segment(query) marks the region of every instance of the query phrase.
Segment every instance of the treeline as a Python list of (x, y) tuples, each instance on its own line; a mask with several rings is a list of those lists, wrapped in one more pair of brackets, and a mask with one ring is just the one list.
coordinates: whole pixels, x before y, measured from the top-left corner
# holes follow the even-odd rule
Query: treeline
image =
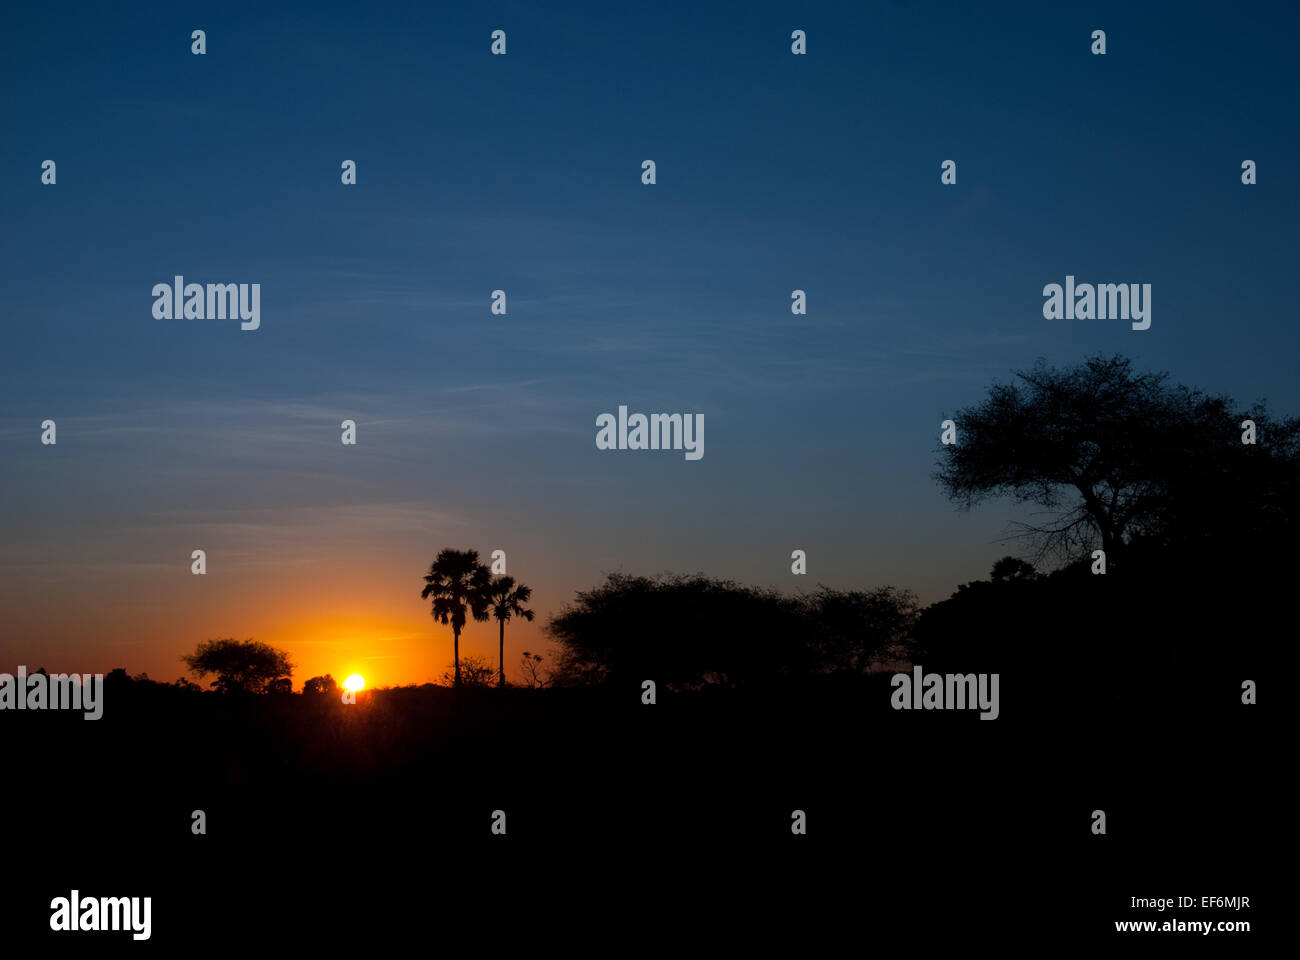
[(731, 687), (778, 684), (802, 677), (840, 673), (861, 675), (910, 658), (911, 634), (920, 610), (914, 593), (887, 586), (859, 592), (822, 588), (805, 595), (793, 595), (701, 575), (632, 576), (614, 573), (599, 587), (579, 593), (575, 602), (551, 618), (546, 628), (561, 648), (550, 678), (554, 686), (570, 686), (650, 679), (670, 689), (690, 690), (712, 685)]
[[(1273, 416), (1262, 401), (1244, 408), (1228, 397), (1169, 383), (1168, 375), (1136, 372), (1128, 358), (1095, 356), (1064, 370), (1040, 364), (988, 389), (987, 398), (944, 421), (935, 480), (962, 510), (999, 497), (1038, 508), (1033, 520), (1016, 527), (1029, 559), (1003, 557), (987, 579), (961, 585), (951, 597), (923, 609), (910, 591), (889, 586), (843, 590), (824, 587), (794, 595), (702, 575), (610, 576), (550, 618), (545, 629), (560, 651), (554, 658), (525, 652), (521, 672), (528, 686), (580, 687), (653, 681), (668, 690), (749, 689), (831, 678), (855, 678), (923, 660), (926, 668), (1050, 673), (1098, 688), (1158, 684), (1159, 673), (1203, 676), (1216, 669), (1234, 683), (1258, 663), (1283, 615), (1300, 524), (1300, 418)], [(426, 572), (421, 595), (452, 634), (451, 685), (504, 685), (504, 626), (513, 618), (531, 620), (530, 588), (488, 568), (473, 550), (443, 549)], [(260, 644), (213, 641), (185, 660), (199, 676), (215, 673), (214, 687), (228, 691), (286, 692), (291, 665), (282, 653)], [(476, 659), (468, 670), (459, 653), (460, 633), (470, 618), (500, 624), (496, 673)], [(308, 680), (310, 692), (333, 691), (331, 677)]]

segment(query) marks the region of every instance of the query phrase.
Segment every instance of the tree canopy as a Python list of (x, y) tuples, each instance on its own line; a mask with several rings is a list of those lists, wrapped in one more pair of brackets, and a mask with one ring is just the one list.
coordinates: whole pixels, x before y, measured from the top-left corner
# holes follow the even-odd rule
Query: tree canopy
[(263, 692), (284, 687), (274, 681), (291, 678), (293, 665), (286, 653), (262, 643), (251, 640), (220, 639), (200, 642), (194, 653), (182, 657), (189, 670), (201, 678), (215, 673), (211, 686), (223, 692)]
[[(1017, 523), (1018, 533), (1031, 541), (1038, 560), (1053, 557), (1069, 562), (1101, 546), (1111, 560), (1137, 540), (1172, 544), (1200, 530), (1222, 526), (1213, 519), (1237, 513), (1245, 501), (1278, 515), (1297, 488), (1300, 420), (1274, 421), (1262, 404), (1252, 411), (1237, 410), (1229, 397), (1169, 383), (1167, 374), (1135, 373), (1130, 358), (1093, 356), (1077, 366), (1058, 370), (1041, 361), (1031, 370), (1016, 372), (1016, 382), (992, 385), (984, 401), (953, 414), (957, 442), (943, 445), (936, 479), (949, 497), (965, 510), (993, 496), (1041, 506), (1043, 522)], [(1255, 423), (1257, 443), (1242, 443), (1245, 420)]]
[(887, 587), (871, 591), (838, 591), (823, 587), (808, 595), (794, 596), (701, 575), (633, 576), (613, 573), (600, 587), (578, 593), (577, 601), (550, 619), (547, 630), (562, 645), (553, 676), (557, 684), (651, 680), (670, 687), (685, 688), (708, 686), (751, 687), (835, 672), (860, 674), (901, 653), (918, 606), (912, 593)]

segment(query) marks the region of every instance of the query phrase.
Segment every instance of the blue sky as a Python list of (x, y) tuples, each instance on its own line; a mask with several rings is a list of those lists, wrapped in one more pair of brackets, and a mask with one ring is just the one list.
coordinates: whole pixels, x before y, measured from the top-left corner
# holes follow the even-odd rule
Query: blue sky
[[(14, 9), (0, 44), (7, 96), (0, 153), (0, 276), (7, 314), (0, 397), (2, 552), (0, 661), (165, 671), (201, 638), (238, 635), (283, 642), (308, 663), (390, 657), (393, 682), (439, 673), (450, 652), (418, 599), (419, 574), (442, 545), (507, 549), (511, 572), (535, 586), (540, 620), (607, 572), (699, 571), (782, 587), (898, 585), (938, 600), (992, 565), (1010, 508), (956, 514), (931, 480), (939, 421), (1040, 356), (1062, 365), (1114, 350), (1187, 383), (1300, 412), (1293, 275), (1297, 246), (1295, 13), (1283, 6), (966, 5), (962, 4), (615, 5), (141, 5)], [(596, 451), (594, 418), (616, 408), (705, 414), (705, 456)], [(1082, 281), (1152, 283), (1152, 329), (1134, 333), (1124, 321), (1044, 321), (1041, 288), (1070, 274)], [(243, 333), (234, 321), (154, 320), (150, 288), (181, 273), (191, 282), (260, 282), (262, 329)], [(209, 576), (189, 576), (190, 550), (209, 550)], [(809, 551), (809, 576), (789, 575), (793, 548)], [(341, 419), (359, 422), (358, 446), (338, 443)], [(39, 423), (58, 421), (58, 447), (39, 445)], [(539, 644), (538, 625), (519, 627), (514, 649)], [(792, 289), (808, 291), (809, 315), (790, 315)], [(509, 315), (490, 316), (489, 293), (507, 291)], [(491, 31), (507, 30), (508, 55), (489, 55)], [(792, 29), (807, 31), (808, 55), (790, 55)], [(1259, 184), (1240, 184), (1241, 160), (1257, 161)], [(957, 185), (939, 184), (942, 160), (958, 162)], [(342, 160), (357, 161), (357, 186), (339, 183)], [(39, 183), (44, 159), (58, 162), (57, 185)], [(1107, 55), (1088, 53), (1096, 28), (1107, 30)], [(207, 31), (207, 54), (189, 53), (194, 28)], [(658, 183), (641, 185), (642, 160), (656, 160)]]

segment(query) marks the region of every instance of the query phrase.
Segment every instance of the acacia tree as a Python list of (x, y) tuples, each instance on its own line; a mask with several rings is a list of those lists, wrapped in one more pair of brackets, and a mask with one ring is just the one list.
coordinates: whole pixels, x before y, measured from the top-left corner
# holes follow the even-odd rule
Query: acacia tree
[(201, 642), (194, 653), (182, 657), (188, 668), (201, 679), (210, 674), (216, 674), (210, 686), (222, 692), (265, 692), (284, 687), (276, 681), (290, 681), (293, 665), (287, 654), (266, 644), (251, 640), (239, 641), (229, 638)]
[(488, 619), (488, 601), (487, 592), (491, 584), (491, 574), (487, 566), (480, 562), (477, 550), (442, 549), (437, 556), (424, 577), (425, 585), (421, 593), (421, 598), (433, 600), (431, 613), (437, 623), (452, 625), (454, 644), (454, 685), (459, 686), (461, 682), (459, 638), (469, 615), (480, 622)]
[[(1240, 424), (1247, 415), (1233, 412), (1232, 399), (1168, 383), (1168, 374), (1135, 374), (1129, 358), (1092, 356), (1076, 367), (1058, 370), (1040, 361), (1032, 370), (1016, 372), (1017, 382), (992, 385), (984, 402), (955, 413), (956, 443), (943, 445), (936, 480), (957, 505), (965, 510), (988, 498), (1005, 496), (1041, 507), (1045, 522), (1015, 523), (1016, 534), (1036, 545), (1036, 561), (1052, 555), (1068, 561), (1087, 555), (1099, 544), (1110, 561), (1138, 537), (1168, 537), (1178, 521), (1187, 524), (1191, 506), (1208, 490), (1224, 487), (1223, 476), (1241, 477), (1252, 451), (1242, 445)], [(1294, 438), (1295, 422), (1275, 425), (1278, 436)], [(1261, 409), (1253, 418), (1275, 428)], [(1184, 508), (1175, 516), (1174, 503)]]
[(514, 616), (518, 616), (530, 622), (534, 619), (534, 611), (523, 606), (531, 599), (531, 587), (521, 584), (517, 585), (513, 577), (501, 576), (492, 583), (488, 590), (488, 599), (492, 616), (499, 620), (499, 671), (498, 686), (505, 687), (504, 660), (504, 627), (506, 622)]

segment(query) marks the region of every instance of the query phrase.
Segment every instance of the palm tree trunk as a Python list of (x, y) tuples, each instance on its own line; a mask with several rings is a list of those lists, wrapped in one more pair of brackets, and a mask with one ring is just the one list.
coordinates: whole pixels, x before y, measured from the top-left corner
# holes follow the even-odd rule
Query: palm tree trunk
[(499, 687), (505, 687), (504, 662), (504, 620), (502, 617), (499, 621), (500, 630), (499, 637)]
[(453, 626), (454, 640), (454, 677), (453, 684), (456, 688), (460, 686), (459, 644), (459, 629)]

